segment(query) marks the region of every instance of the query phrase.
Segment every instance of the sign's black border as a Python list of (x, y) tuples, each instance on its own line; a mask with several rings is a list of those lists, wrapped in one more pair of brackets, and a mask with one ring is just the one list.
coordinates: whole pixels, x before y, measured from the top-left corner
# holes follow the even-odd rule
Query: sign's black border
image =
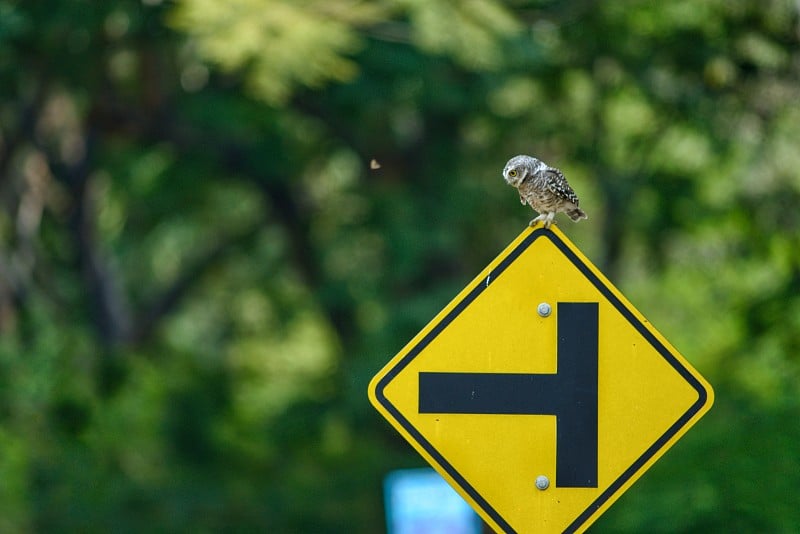
[[(563, 531), (574, 532), (582, 525), (662, 448), (674, 436), (703, 408), (708, 400), (708, 392), (692, 373), (687, 370), (680, 362), (641, 322), (570, 248), (552, 231), (539, 228), (530, 234), (493, 269), (488, 280), (495, 281), (538, 237), (546, 237), (552, 242), (665, 359), (698, 393), (698, 400), (657, 440)], [(382, 405), (450, 476), (505, 532), (512, 533), (516, 532), (509, 524), (420, 433), (385, 396), (384, 390), (389, 383), (474, 300), (490, 285), (480, 280), (464, 298), (415, 345), (407, 353), (376, 385), (375, 396)]]

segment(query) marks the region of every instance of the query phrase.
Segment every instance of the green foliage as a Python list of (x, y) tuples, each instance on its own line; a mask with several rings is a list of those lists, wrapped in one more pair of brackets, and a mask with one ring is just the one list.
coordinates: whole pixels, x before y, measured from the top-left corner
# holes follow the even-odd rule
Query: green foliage
[(230, 71), (248, 65), (248, 82), (252, 91), (272, 103), (283, 103), (297, 84), (316, 86), (327, 80), (342, 81), (352, 79), (357, 69), (356, 63), (345, 57), (357, 49), (360, 40), (357, 33), (358, 27), (377, 22), (386, 14), (386, 8), (376, 3), (354, 0), (293, 2), (288, 0), (265, 2), (261, 0), (242, 0), (224, 3), (205, 0), (190, 0), (181, 3), (171, 16), (172, 23), (193, 37), (192, 44), (197, 47), (199, 54), (213, 61), (223, 69)]
[(591, 219), (578, 226), (561, 219), (562, 227), (645, 314), (716, 386), (718, 400), (708, 416), (596, 524), (596, 531), (793, 531), (800, 519), (791, 497), (797, 485), (800, 354), (800, 109), (798, 6), (784, 1), (558, 2), (415, 0), (305, 0), (0, 2), (0, 480), (0, 531), (162, 531), (379, 532), (384, 526), (379, 482), (387, 470), (423, 463), (367, 404), (367, 380), (519, 232), (530, 217), (499, 176), (508, 156), (533, 153), (565, 170)]

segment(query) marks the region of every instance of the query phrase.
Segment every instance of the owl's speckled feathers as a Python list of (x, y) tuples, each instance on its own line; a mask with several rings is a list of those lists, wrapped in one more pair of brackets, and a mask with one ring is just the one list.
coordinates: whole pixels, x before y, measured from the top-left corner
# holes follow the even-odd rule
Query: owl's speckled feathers
[(536, 158), (525, 155), (518, 155), (508, 161), (503, 171), (503, 176), (506, 182), (518, 190), (522, 204), (528, 204), (540, 214), (528, 224), (533, 227), (538, 221), (543, 221), (545, 228), (549, 228), (553, 221), (557, 212), (564, 212), (574, 221), (587, 218), (586, 214), (579, 206), (579, 199), (560, 170), (549, 166)]

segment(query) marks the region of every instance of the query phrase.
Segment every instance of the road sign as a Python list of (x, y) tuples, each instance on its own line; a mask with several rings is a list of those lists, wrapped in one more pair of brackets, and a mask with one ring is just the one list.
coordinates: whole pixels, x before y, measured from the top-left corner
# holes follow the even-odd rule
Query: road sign
[(710, 408), (714, 398), (710, 385), (648, 322), (555, 226), (548, 230), (539, 226), (526, 229), (427, 325), (371, 380), (369, 398), (378, 410), (495, 530), (505, 532), (578, 532), (586, 529)]

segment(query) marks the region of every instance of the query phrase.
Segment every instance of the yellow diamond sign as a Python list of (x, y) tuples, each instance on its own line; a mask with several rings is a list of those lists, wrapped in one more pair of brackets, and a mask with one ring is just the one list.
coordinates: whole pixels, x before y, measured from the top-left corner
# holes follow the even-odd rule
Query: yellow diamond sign
[(373, 405), (472, 506), (495, 530), (503, 532), (577, 532), (585, 530), (712, 406), (713, 392), (709, 384), (651, 325), (555, 226), (550, 231), (540, 227), (525, 230), (373, 378), (368, 391)]

